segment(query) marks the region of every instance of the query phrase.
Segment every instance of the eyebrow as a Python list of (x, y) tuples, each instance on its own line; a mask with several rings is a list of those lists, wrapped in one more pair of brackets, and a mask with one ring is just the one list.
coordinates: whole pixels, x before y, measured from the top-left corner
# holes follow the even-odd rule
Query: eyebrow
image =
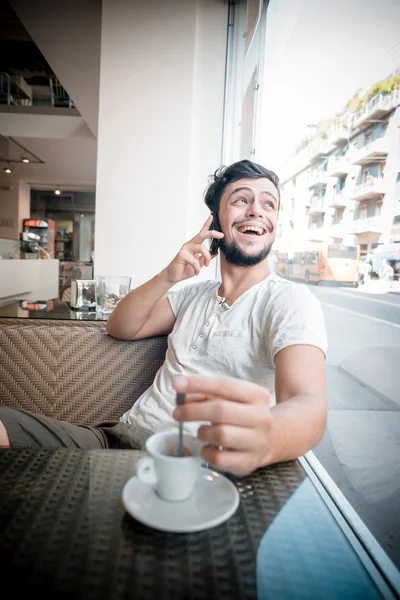
[[(251, 188), (243, 186), (244, 187), (239, 187), (233, 190), (229, 196), (230, 199), (235, 193), (243, 191), (247, 191), (253, 193), (253, 191)], [(263, 194), (264, 194), (270, 197), (274, 200), (275, 200), (276, 204), (278, 204), (278, 201), (276, 197), (270, 192), (266, 190), (264, 190), (260, 193)]]

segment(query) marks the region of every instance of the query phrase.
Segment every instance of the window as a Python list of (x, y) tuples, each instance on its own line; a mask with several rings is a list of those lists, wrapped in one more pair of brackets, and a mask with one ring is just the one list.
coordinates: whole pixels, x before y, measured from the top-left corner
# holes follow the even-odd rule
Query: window
[(336, 208), (334, 213), (333, 220), (333, 224), (339, 224), (342, 222), (344, 213), (344, 207), (339, 207), (341, 208)]
[(376, 202), (374, 201), (370, 201), (367, 205), (367, 217), (372, 217), (376, 216)]
[(247, 0), (247, 15), (246, 38), (246, 53), (250, 46), (254, 36), (260, 17), (261, 13), (262, 3), (258, 0)]
[[(400, 350), (400, 330), (395, 328), (400, 321), (400, 297), (380, 281), (377, 256), (387, 244), (391, 252), (400, 252), (400, 203), (400, 142), (398, 96), (394, 50), (399, 43), (400, 2), (381, 0), (378, 11), (355, 0), (346, 1), (345, 22), (354, 26), (343, 27), (344, 13), (332, 2), (270, 0), (268, 4), (265, 78), (265, 135), (268, 139), (264, 162), (275, 166), (284, 181), (297, 180), (294, 194), (296, 213), (292, 228), (284, 226), (281, 237), (285, 243), (311, 243), (312, 239), (328, 249), (321, 263), (320, 275), (331, 278), (328, 285), (310, 285), (309, 289), (320, 301), (326, 320), (328, 339), (327, 384), (329, 413), (326, 434), (313, 453), (392, 561), (400, 569), (400, 462), (397, 458), (400, 446), (399, 394), (400, 384), (399, 354)], [(311, 213), (307, 219), (306, 198), (313, 196), (302, 175), (328, 160), (325, 213), (314, 213), (318, 206), (311, 206)], [(371, 262), (371, 274), (364, 286), (358, 286), (358, 254)], [(309, 143), (301, 148), (302, 137), (309, 124), (315, 125), (308, 133)], [(399, 282), (400, 261), (394, 253), (392, 264)], [(296, 268), (297, 280), (304, 284), (305, 266)], [(343, 151), (349, 159), (347, 165), (337, 159)], [(317, 130), (330, 132), (325, 140), (318, 137)], [(313, 48), (312, 69), (307, 59)], [(386, 186), (380, 188), (383, 176)]]
[(336, 192), (339, 193), (344, 189), (347, 175), (344, 176), (339, 178), (336, 185)]
[(367, 217), (368, 206), (369, 205), (365, 204), (360, 207), (360, 217), (358, 217), (362, 220), (365, 220)]
[(348, 258), (352, 259), (357, 258), (357, 253), (358, 251), (357, 246), (351, 246), (329, 245), (328, 248), (328, 252), (327, 254), (328, 258)]
[(255, 70), (247, 88), (243, 101), (241, 125), (241, 153), (243, 158), (253, 159), (254, 141), (254, 128), (255, 124), (254, 121), (255, 99), (257, 75), (257, 70)]

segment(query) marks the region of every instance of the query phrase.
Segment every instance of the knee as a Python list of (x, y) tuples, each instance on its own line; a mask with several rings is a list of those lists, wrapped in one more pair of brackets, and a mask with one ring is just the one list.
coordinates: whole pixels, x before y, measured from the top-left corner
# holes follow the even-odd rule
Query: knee
[(0, 448), (10, 448), (10, 441), (6, 430), (1, 420), (0, 421)]

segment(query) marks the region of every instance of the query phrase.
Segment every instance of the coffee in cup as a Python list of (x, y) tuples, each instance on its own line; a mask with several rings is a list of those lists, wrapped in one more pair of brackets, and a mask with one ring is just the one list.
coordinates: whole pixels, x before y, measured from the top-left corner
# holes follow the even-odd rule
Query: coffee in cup
[(171, 502), (183, 501), (189, 498), (193, 490), (203, 462), (201, 455), (201, 450), (205, 443), (201, 441), (196, 437), (185, 433), (183, 435), (184, 456), (180, 457), (175, 456), (178, 445), (178, 431), (169, 431), (155, 434), (149, 437), (146, 443), (146, 449), (149, 455), (138, 459), (136, 474), (139, 480), (146, 484), (154, 486), (157, 494), (164, 500)]
[(177, 456), (178, 447), (178, 443), (172, 443), (168, 449), (166, 455), (169, 456), (180, 458), (191, 456), (192, 456), (192, 453), (188, 447), (184, 445), (182, 447), (183, 452), (183, 456)]

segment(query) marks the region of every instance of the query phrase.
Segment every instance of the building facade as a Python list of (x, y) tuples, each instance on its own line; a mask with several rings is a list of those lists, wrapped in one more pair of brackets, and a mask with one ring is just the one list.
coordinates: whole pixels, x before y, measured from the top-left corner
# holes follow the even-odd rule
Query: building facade
[(346, 245), (358, 245), (363, 257), (379, 246), (399, 242), (400, 198), (400, 90), (395, 88), (388, 93), (378, 93), (369, 98), (359, 110), (350, 109), (331, 120), (330, 124), (323, 129), (316, 126), (315, 134), (304, 142), (304, 146), (286, 165), (282, 180), (282, 215), (276, 242), (276, 248), (295, 246), (307, 242), (328, 242)]

